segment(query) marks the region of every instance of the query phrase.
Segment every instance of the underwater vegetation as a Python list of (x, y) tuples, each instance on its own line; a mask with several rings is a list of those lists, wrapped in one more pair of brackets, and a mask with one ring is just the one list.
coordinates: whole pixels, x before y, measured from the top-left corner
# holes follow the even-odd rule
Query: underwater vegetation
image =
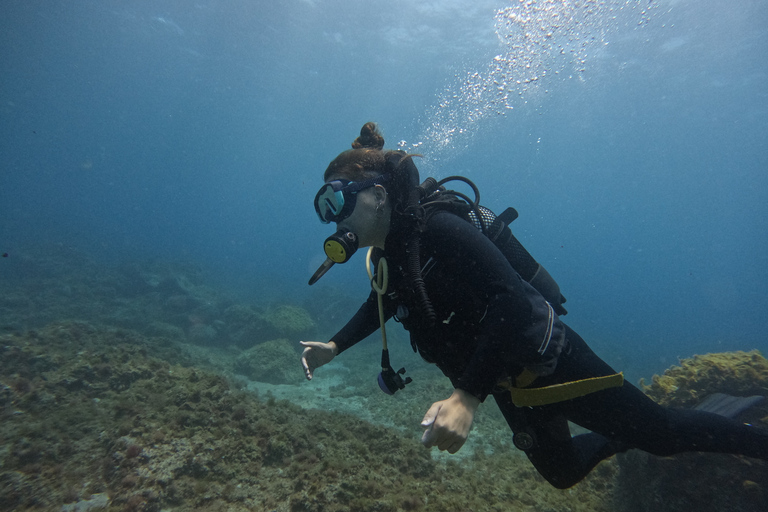
[[(637, 451), (617, 456), (621, 470), (618, 482), (619, 494), (629, 512), (654, 512), (691, 510), (736, 511), (768, 510), (768, 462), (735, 455), (690, 453), (667, 458), (656, 457)], [(643, 390), (656, 401), (667, 406), (681, 408), (693, 408), (711, 394), (720, 392), (736, 396), (768, 395), (768, 361), (757, 351), (699, 355), (680, 361), (679, 366), (673, 366), (662, 375), (653, 377), (651, 385), (643, 386)], [(765, 401), (744, 411), (735, 418), (740, 421), (768, 428), (768, 405)]]
[(402, 511), (421, 510), (469, 511), (502, 510), (612, 510), (607, 496), (594, 493), (611, 489), (616, 465), (604, 464), (587, 482), (568, 493), (552, 489), (519, 454), (482, 455), (459, 463), (435, 461), (416, 440), (404, 438), (394, 430), (370, 424), (354, 416), (300, 408), (290, 403), (235, 389), (226, 378), (172, 361), (178, 352), (168, 340), (147, 338), (128, 330), (97, 328), (83, 322), (56, 323), (38, 331), (0, 336), (0, 463), (0, 501), (7, 510), (61, 510), (67, 504), (118, 511), (159, 510)]
[[(27, 511), (309, 511), (473, 511), (576, 512), (767, 511), (768, 469), (764, 462), (737, 456), (693, 453), (662, 459), (635, 450), (601, 463), (583, 482), (565, 492), (553, 488), (538, 475), (523, 454), (511, 446), (511, 433), (492, 405), (479, 411), (468, 446), (454, 457), (428, 451), (419, 443), (417, 422), (432, 401), (448, 394), (450, 385), (433, 367), (408, 364), (415, 381), (405, 394), (394, 398), (383, 395), (376, 386), (378, 340), (344, 359), (354, 371), (341, 367), (322, 376), (334, 380), (321, 397), (304, 380), (297, 361), (297, 337), (323, 329), (330, 303), (347, 305), (343, 296), (312, 304), (244, 304), (207, 285), (199, 271), (188, 266), (156, 263), (107, 268), (70, 251), (14, 259), (13, 274), (0, 275), (6, 285), (0, 300), (0, 509)], [(757, 352), (702, 355), (684, 360), (642, 388), (655, 400), (674, 407), (694, 407), (714, 391), (742, 396), (768, 394), (768, 362)], [(761, 404), (741, 413), (738, 420), (768, 426), (768, 405)], [(325, 399), (353, 403), (356, 414), (334, 412)], [(287, 389), (292, 400), (276, 399), (277, 392)]]
[(235, 372), (245, 376), (254, 381), (265, 382), (273, 384), (293, 384), (300, 383), (304, 377), (303, 373), (297, 362), (299, 354), (294, 347), (294, 343), (287, 339), (278, 339), (262, 343), (245, 351), (237, 357), (234, 367)]
[[(646, 394), (662, 405), (683, 408), (691, 408), (697, 405), (710, 394), (717, 392), (738, 396), (760, 395), (768, 397), (768, 362), (758, 350), (748, 352), (735, 352), (701, 355), (680, 361), (679, 366), (673, 366), (660, 376), (653, 376), (650, 386), (641, 381), (641, 386)], [(762, 420), (767, 422), (765, 406), (750, 409), (744, 413), (762, 414)]]
[(53, 321), (81, 319), (98, 324), (128, 328), (146, 335), (172, 338), (203, 346), (216, 347), (233, 346), (244, 350), (266, 341), (282, 338), (294, 340), (312, 337), (316, 332), (316, 325), (309, 312), (300, 306), (267, 302), (258, 304), (242, 303), (207, 285), (199, 268), (188, 264), (157, 262), (127, 264), (112, 268), (92, 262), (86, 255), (66, 247), (54, 246), (29, 252), (17, 251), (13, 259), (5, 260), (0, 276), (5, 286), (0, 298), (0, 332), (22, 332), (44, 326)]

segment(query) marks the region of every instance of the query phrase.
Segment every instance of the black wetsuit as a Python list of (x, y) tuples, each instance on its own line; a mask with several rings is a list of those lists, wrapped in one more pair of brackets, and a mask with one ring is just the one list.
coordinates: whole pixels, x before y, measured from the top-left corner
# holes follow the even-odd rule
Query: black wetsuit
[[(539, 375), (530, 387), (534, 388), (617, 373), (591, 351), (577, 333), (560, 321), (539, 293), (519, 277), (495, 245), (469, 222), (449, 212), (439, 210), (429, 215), (419, 243), (425, 288), (435, 312), (435, 323), (428, 325), (408, 271), (409, 236), (401, 230), (392, 229), (385, 243), (390, 285), (384, 303), (387, 319), (396, 315), (410, 333), (412, 343), (425, 360), (436, 364), (457, 388), (463, 389), (483, 401), (492, 394), (513, 431), (531, 433), (536, 444), (525, 452), (540, 473), (557, 488), (568, 488), (582, 479), (600, 460), (633, 447), (664, 456), (687, 451), (730, 452), (768, 459), (768, 438), (763, 431), (711, 413), (663, 408), (626, 381), (621, 387), (604, 390), (571, 400), (543, 406), (519, 408), (513, 405), (509, 393), (496, 385), (504, 378), (516, 377), (525, 367)], [(347, 325), (332, 338), (342, 352), (378, 329), (377, 300), (373, 293)], [(593, 431), (571, 438), (567, 420)]]

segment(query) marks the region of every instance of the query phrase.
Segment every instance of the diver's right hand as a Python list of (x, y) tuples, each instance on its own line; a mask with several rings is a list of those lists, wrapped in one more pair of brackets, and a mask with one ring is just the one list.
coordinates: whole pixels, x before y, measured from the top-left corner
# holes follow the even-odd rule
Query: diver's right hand
[(331, 361), (336, 355), (338, 350), (335, 342), (331, 341), (327, 343), (311, 341), (300, 341), (300, 344), (305, 347), (301, 357), (301, 361), (307, 380), (312, 380), (314, 370)]

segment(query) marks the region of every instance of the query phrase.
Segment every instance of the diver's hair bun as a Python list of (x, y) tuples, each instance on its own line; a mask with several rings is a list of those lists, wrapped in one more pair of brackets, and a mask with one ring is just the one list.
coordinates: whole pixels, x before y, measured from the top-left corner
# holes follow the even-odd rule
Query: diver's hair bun
[(367, 122), (361, 129), (360, 136), (353, 141), (352, 145), (352, 149), (369, 148), (380, 150), (384, 148), (384, 139), (378, 129), (378, 126), (373, 122)]

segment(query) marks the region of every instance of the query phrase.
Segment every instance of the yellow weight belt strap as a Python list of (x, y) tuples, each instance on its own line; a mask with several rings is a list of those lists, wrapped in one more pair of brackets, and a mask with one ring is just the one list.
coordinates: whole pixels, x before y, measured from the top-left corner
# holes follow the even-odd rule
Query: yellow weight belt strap
[(515, 379), (516, 386), (513, 386), (510, 380), (500, 381), (499, 386), (509, 391), (514, 405), (518, 407), (529, 407), (546, 405), (560, 402), (587, 395), (605, 389), (622, 386), (624, 381), (623, 373), (591, 378), (536, 388), (526, 388), (525, 386), (530, 385), (536, 377), (534, 373), (526, 369)]

